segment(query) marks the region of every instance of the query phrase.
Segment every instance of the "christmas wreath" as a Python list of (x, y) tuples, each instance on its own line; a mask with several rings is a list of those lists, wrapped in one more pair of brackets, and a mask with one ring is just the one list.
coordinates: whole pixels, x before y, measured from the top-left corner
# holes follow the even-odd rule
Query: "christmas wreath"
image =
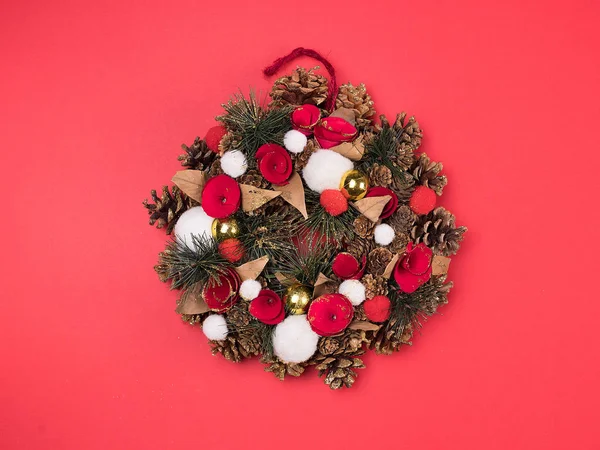
[(333, 66), (315, 51), (299, 48), (264, 70), (271, 76), (285, 63), (302, 54), (321, 61), (330, 74), (329, 80), (314, 69), (299, 68), (275, 81), (268, 106), (254, 95), (234, 95), (203, 139), (197, 138), (179, 159), (184, 169), (174, 174), (172, 187), (164, 186), (160, 195), (151, 190), (152, 201), (144, 201), (151, 223), (173, 235), (154, 268), (162, 280), (181, 292), (176, 309), (186, 323), (201, 325), (214, 353), (236, 362), (257, 355), (280, 380), (287, 375), (298, 376), (313, 364), (331, 389), (352, 386), (363, 363), (360, 356), (368, 349), (387, 355), (408, 344), (424, 318), (433, 314), (445, 302), (452, 283), (446, 280), (451, 255), (456, 254), (466, 228), (456, 226), (454, 215), (437, 203), (448, 180), (441, 173), (442, 165), (418, 151), (423, 134), (416, 119), (401, 112), (391, 123), (382, 115), (377, 123), (373, 103), (363, 84), (337, 86)]

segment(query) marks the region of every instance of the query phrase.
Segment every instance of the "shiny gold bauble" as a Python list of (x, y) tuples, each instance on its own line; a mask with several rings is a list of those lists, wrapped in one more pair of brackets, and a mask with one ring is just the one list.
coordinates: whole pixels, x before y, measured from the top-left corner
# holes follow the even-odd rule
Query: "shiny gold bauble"
[(226, 219), (214, 219), (212, 223), (212, 234), (216, 241), (220, 242), (226, 239), (233, 238), (237, 238), (240, 234), (240, 230), (237, 220), (232, 218)]
[(299, 284), (294, 284), (287, 288), (284, 297), (285, 305), (290, 313), (296, 315), (305, 314), (309, 304), (312, 299), (312, 290), (306, 286)]
[(368, 177), (364, 174), (357, 170), (350, 170), (343, 174), (340, 184), (340, 190), (351, 200), (360, 200), (366, 195), (369, 185)]

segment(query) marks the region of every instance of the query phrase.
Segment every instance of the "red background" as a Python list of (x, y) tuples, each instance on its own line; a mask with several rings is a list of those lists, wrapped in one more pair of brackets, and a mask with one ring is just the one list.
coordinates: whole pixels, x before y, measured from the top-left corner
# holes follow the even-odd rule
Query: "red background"
[[(0, 110), (3, 213), (3, 289), (0, 310), (0, 449), (44, 449), (317, 448), (600, 449), (597, 415), (599, 396), (597, 254), (598, 124), (600, 7), (596, 1), (472, 1), (362, 3), (358, 2), (227, 2), (139, 1), (135, 2), (3, 1), (0, 22)], [(141, 201), (178, 171), (179, 145), (203, 134), (232, 92), (252, 86), (266, 90), (270, 83), (261, 76), (261, 67), (297, 45), (315, 48), (328, 56), (339, 72), (339, 81), (366, 82), (379, 112), (391, 115), (404, 109), (417, 117), (425, 133), (423, 150), (444, 163), (450, 182), (441, 201), (471, 230), (449, 272), (456, 285), (445, 308), (427, 323), (412, 347), (390, 357), (369, 356), (354, 389), (332, 393), (314, 373), (281, 384), (256, 361), (234, 365), (212, 355), (200, 330), (181, 323), (173, 312), (176, 295), (158, 281), (152, 267), (165, 241), (163, 232), (150, 228)]]

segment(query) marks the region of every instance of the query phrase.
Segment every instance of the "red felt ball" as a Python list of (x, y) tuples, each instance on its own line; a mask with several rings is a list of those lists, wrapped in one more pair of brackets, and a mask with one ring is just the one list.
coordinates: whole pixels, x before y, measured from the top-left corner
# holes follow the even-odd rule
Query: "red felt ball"
[(391, 300), (386, 296), (380, 295), (366, 300), (363, 304), (364, 312), (368, 319), (373, 322), (384, 322), (389, 318), (390, 314)]
[(218, 249), (220, 254), (231, 263), (235, 263), (241, 260), (245, 254), (245, 250), (243, 245), (239, 239), (235, 238), (228, 238), (223, 241), (218, 245)]
[(219, 153), (219, 146), (220, 142), (223, 137), (227, 132), (226, 128), (220, 125), (218, 125), (213, 127), (208, 130), (204, 139), (208, 147), (211, 151), (215, 153)]
[(432, 211), (435, 207), (436, 203), (436, 196), (435, 192), (431, 189), (427, 187), (423, 186), (419, 186), (414, 190), (410, 199), (410, 207), (412, 211), (418, 214), (427, 214)]
[(341, 191), (334, 189), (325, 189), (321, 194), (320, 199), (320, 203), (329, 214), (333, 216), (337, 216), (347, 211), (348, 209), (348, 202), (346, 198)]

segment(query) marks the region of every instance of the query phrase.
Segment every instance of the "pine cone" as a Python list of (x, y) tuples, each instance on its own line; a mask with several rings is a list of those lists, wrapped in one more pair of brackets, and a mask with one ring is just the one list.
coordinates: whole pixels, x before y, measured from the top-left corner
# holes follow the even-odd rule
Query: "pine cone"
[(447, 177), (444, 175), (439, 175), (443, 168), (442, 163), (431, 161), (429, 157), (423, 152), (414, 163), (410, 170), (413, 176), (419, 185), (422, 185), (433, 189), (437, 195), (442, 195), (443, 188), (447, 183)]
[(357, 127), (363, 127), (368, 125), (372, 122), (369, 120), (375, 113), (374, 104), (363, 83), (357, 86), (353, 86), (350, 82), (340, 86), (336, 100), (336, 109), (344, 107), (350, 109), (354, 112)]
[(357, 235), (364, 239), (373, 237), (374, 229), (376, 224), (369, 219), (363, 215), (361, 215), (355, 219), (353, 223), (354, 229)]
[(303, 373), (305, 369), (305, 365), (302, 363), (287, 363), (283, 362), (276, 358), (271, 358), (263, 357), (260, 361), (268, 365), (263, 369), (267, 372), (272, 372), (279, 380), (283, 381), (286, 375), (298, 377)]
[(239, 344), (236, 337), (233, 335), (228, 335), (225, 340), (217, 341), (208, 341), (211, 346), (211, 351), (214, 356), (218, 353), (221, 353), (225, 359), (234, 362), (239, 362), (245, 357), (240, 350)]
[(355, 306), (354, 309), (354, 316), (353, 320), (364, 321), (368, 321), (368, 319), (365, 313), (364, 308), (362, 303), (361, 305)]
[(390, 186), (389, 186), (394, 192), (397, 196), (400, 203), (408, 204), (415, 186), (415, 182), (412, 176), (408, 173), (404, 173), (405, 177), (394, 177)]
[(151, 199), (155, 204), (150, 203), (147, 199), (143, 201), (143, 205), (147, 209), (150, 216), (149, 224), (154, 225), (158, 228), (166, 227), (167, 234), (171, 233), (178, 218), (188, 209), (193, 206), (198, 205), (195, 201), (186, 196), (177, 186), (173, 186), (170, 193), (168, 186), (163, 186), (161, 198), (158, 198), (156, 190), (151, 190)]
[(391, 170), (388, 167), (375, 163), (371, 169), (369, 175), (370, 186), (381, 186), (385, 187), (392, 183), (393, 178)]
[(155, 265), (154, 269), (158, 275), (160, 281), (164, 283), (169, 280), (170, 266), (160, 261), (164, 261), (164, 256), (170, 253), (170, 251), (168, 248), (163, 251), (159, 253), (159, 264)]
[(178, 160), (181, 162), (181, 165), (189, 169), (200, 170), (204, 170), (212, 164), (217, 155), (209, 149), (205, 142), (198, 137), (196, 137), (191, 147), (182, 144), (182, 149), (187, 153), (178, 156)]
[(432, 248), (435, 254), (446, 256), (450, 256), (456, 254), (459, 248), (464, 234), (467, 230), (465, 226), (456, 227), (455, 222), (455, 217), (449, 211), (442, 207), (438, 207), (428, 214), (420, 217), (412, 228), (411, 234), (412, 240), (416, 243), (425, 243), (428, 247)]
[(181, 318), (183, 321), (192, 325), (200, 324), (201, 325), (204, 320), (211, 313), (207, 312), (206, 313), (196, 314), (183, 314), (182, 313)]
[(405, 252), (407, 246), (410, 241), (410, 236), (405, 233), (397, 233), (394, 238), (391, 244), (389, 244), (388, 248), (391, 252), (395, 253), (399, 253), (401, 254)]
[(250, 323), (253, 319), (253, 317), (248, 310), (249, 302), (243, 301), (233, 306), (227, 313), (226, 318), (228, 323), (232, 325), (232, 329), (236, 330), (240, 330), (246, 328)]
[(363, 255), (368, 255), (374, 245), (373, 239), (365, 239), (357, 237), (351, 241), (348, 245), (346, 251), (353, 255), (359, 260), (361, 259)]
[(254, 169), (250, 169), (245, 173), (238, 178), (238, 183), (248, 185), (263, 189), (269, 186), (269, 184), (262, 176), (258, 171)]
[(373, 250), (368, 254), (367, 263), (367, 272), (376, 276), (383, 275), (384, 272), (387, 266), (393, 258), (393, 253), (389, 250), (382, 247), (378, 247)]
[(405, 121), (407, 113), (403, 112), (397, 115), (393, 128), (399, 137), (400, 145), (399, 151), (412, 153), (420, 147), (423, 135), (418, 123), (414, 117), (415, 116), (411, 116), (406, 123)]
[(251, 329), (240, 332), (237, 339), (238, 343), (238, 347), (240, 352), (245, 358), (249, 358), (260, 354), (262, 349), (262, 344), (260, 335)]
[(217, 158), (212, 164), (207, 172), (208, 178), (212, 178), (218, 175), (220, 175), (224, 173), (221, 166), (221, 160)]
[(388, 224), (392, 227), (397, 234), (402, 233), (407, 233), (411, 231), (416, 219), (416, 216), (413, 212), (408, 205), (401, 205), (388, 220)]
[(310, 157), (319, 147), (314, 139), (309, 139), (305, 148), (301, 153), (295, 154), (291, 154), (292, 159), (294, 162), (296, 172), (300, 172), (306, 165)]
[[(395, 166), (399, 168), (403, 171), (407, 171), (413, 164), (415, 159), (414, 154), (415, 147), (409, 143), (414, 142), (407, 136), (409, 136), (399, 124), (401, 124), (406, 113), (397, 114), (396, 122), (392, 126), (384, 115), (379, 116), (381, 124), (378, 128), (380, 134), (386, 130), (391, 130), (395, 147), (396, 155), (391, 157), (390, 158)], [(409, 127), (412, 133), (413, 129)], [(418, 142), (420, 146), (420, 137)], [(407, 143), (407, 138), (410, 142)]]
[(387, 280), (382, 276), (375, 276), (371, 274), (367, 274), (361, 279), (361, 283), (365, 286), (365, 290), (366, 298), (372, 298), (379, 295), (387, 295), (388, 291)]
[(291, 75), (282, 77), (276, 80), (270, 94), (272, 100), (269, 107), (280, 107), (288, 105), (295, 106), (305, 104), (319, 105), (325, 101), (328, 95), (328, 80), (323, 76), (313, 72), (319, 68), (318, 66), (314, 68), (307, 70), (298, 66)]
[(372, 341), (370, 343), (370, 348), (374, 350), (378, 354), (384, 354), (388, 355), (398, 350), (404, 344), (410, 346), (413, 332), (413, 328), (411, 324), (406, 325), (405, 327), (401, 328), (400, 332), (396, 332), (394, 326), (396, 318), (391, 318), (388, 326), (382, 326), (375, 334)]
[(221, 155), (226, 151), (239, 148), (241, 143), (241, 138), (232, 132), (228, 132), (228, 133), (224, 135), (219, 143), (218, 149)]

